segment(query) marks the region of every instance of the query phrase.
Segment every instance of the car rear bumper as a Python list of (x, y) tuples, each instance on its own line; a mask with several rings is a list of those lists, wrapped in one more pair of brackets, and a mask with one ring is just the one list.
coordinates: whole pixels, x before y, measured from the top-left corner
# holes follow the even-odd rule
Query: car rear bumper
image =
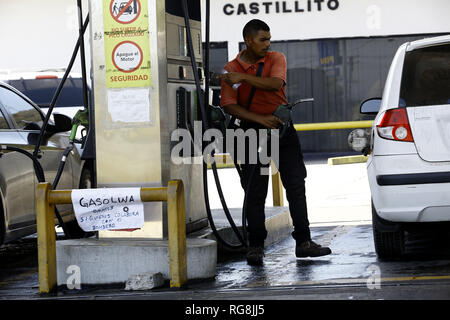
[(424, 161), (416, 154), (407, 155), (374, 156), (368, 167), (368, 176), (372, 197), (378, 216), (386, 220), (396, 222), (429, 222), (450, 221), (450, 172), (450, 162), (432, 163)]
[(427, 184), (446, 183), (450, 183), (450, 172), (435, 172), (431, 173), (425, 173), (403, 174), (381, 174), (376, 176), (377, 183), (379, 186), (406, 185)]

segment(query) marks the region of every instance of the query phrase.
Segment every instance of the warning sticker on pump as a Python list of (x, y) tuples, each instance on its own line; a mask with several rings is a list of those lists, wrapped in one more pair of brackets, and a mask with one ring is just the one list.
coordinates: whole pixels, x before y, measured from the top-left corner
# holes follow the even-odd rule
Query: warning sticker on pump
[(126, 73), (132, 72), (138, 69), (142, 63), (143, 57), (141, 48), (135, 43), (131, 41), (123, 41), (117, 45), (113, 50), (112, 57), (112, 61), (115, 67), (119, 70)]
[(123, 24), (127, 24), (132, 22), (136, 20), (139, 16), (141, 11), (140, 0), (131, 0), (127, 1), (121, 0), (113, 0), (110, 4), (110, 13), (113, 18), (118, 22)]
[(149, 33), (148, 8), (148, 0), (103, 0), (104, 39), (105, 55), (106, 84), (108, 88), (151, 87), (151, 67), (150, 56)]
[(100, 188), (96, 189), (74, 189), (71, 194), (72, 202), (76, 218), (79, 225), (85, 232), (104, 230), (138, 229), (143, 227), (144, 223), (144, 206), (140, 196), (140, 188)]

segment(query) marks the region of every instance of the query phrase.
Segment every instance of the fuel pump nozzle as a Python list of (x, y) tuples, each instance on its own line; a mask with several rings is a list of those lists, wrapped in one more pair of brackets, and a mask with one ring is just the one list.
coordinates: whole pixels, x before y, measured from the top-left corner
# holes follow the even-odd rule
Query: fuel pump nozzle
[(72, 128), (69, 140), (71, 144), (73, 144), (75, 140), (76, 133), (79, 126), (80, 125), (84, 126), (87, 129), (89, 126), (89, 113), (87, 108), (85, 108), (81, 110), (78, 110), (72, 120)]
[(310, 102), (314, 101), (314, 98), (304, 98), (306, 99), (301, 99), (297, 100), (292, 103), (286, 105), (282, 104), (278, 106), (276, 110), (273, 113), (276, 117), (280, 119), (284, 124), (279, 126), (278, 128), (280, 132), (279, 136), (282, 137), (289, 126), (292, 122), (292, 108), (298, 104), (306, 102)]

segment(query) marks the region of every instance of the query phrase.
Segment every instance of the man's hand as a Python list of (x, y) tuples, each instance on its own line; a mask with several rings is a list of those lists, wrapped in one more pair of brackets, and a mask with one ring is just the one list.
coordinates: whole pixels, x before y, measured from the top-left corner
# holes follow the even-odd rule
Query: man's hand
[(284, 125), (284, 122), (282, 121), (277, 117), (272, 114), (268, 114), (266, 115), (259, 115), (258, 120), (257, 122), (264, 126), (265, 127), (271, 129), (275, 129), (279, 127), (280, 125)]
[(268, 114), (264, 115), (254, 113), (239, 105), (233, 104), (224, 106), (224, 111), (232, 116), (242, 120), (248, 121), (252, 121), (260, 124), (269, 129), (274, 129), (278, 128), (280, 124), (282, 125), (284, 124), (282, 120), (272, 114)]
[(227, 72), (229, 73), (221, 74), (220, 73), (219, 77), (232, 87), (234, 84), (242, 82), (244, 74), (235, 72)]
[(231, 72), (222, 74), (218, 76), (228, 84), (228, 85), (232, 86), (237, 83), (242, 83), (244, 82), (258, 89), (268, 91), (277, 91), (281, 89), (285, 83), (281, 78), (275, 77), (259, 77), (251, 75), (245, 73)]

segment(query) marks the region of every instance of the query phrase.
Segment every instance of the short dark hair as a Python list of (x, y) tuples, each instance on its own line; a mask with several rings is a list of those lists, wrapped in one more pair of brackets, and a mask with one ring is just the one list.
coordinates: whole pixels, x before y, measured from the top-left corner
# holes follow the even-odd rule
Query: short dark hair
[(257, 34), (260, 30), (266, 31), (270, 31), (270, 29), (268, 25), (263, 21), (258, 19), (255, 19), (251, 20), (244, 26), (243, 31), (243, 36), (244, 40), (247, 36), (253, 36)]

